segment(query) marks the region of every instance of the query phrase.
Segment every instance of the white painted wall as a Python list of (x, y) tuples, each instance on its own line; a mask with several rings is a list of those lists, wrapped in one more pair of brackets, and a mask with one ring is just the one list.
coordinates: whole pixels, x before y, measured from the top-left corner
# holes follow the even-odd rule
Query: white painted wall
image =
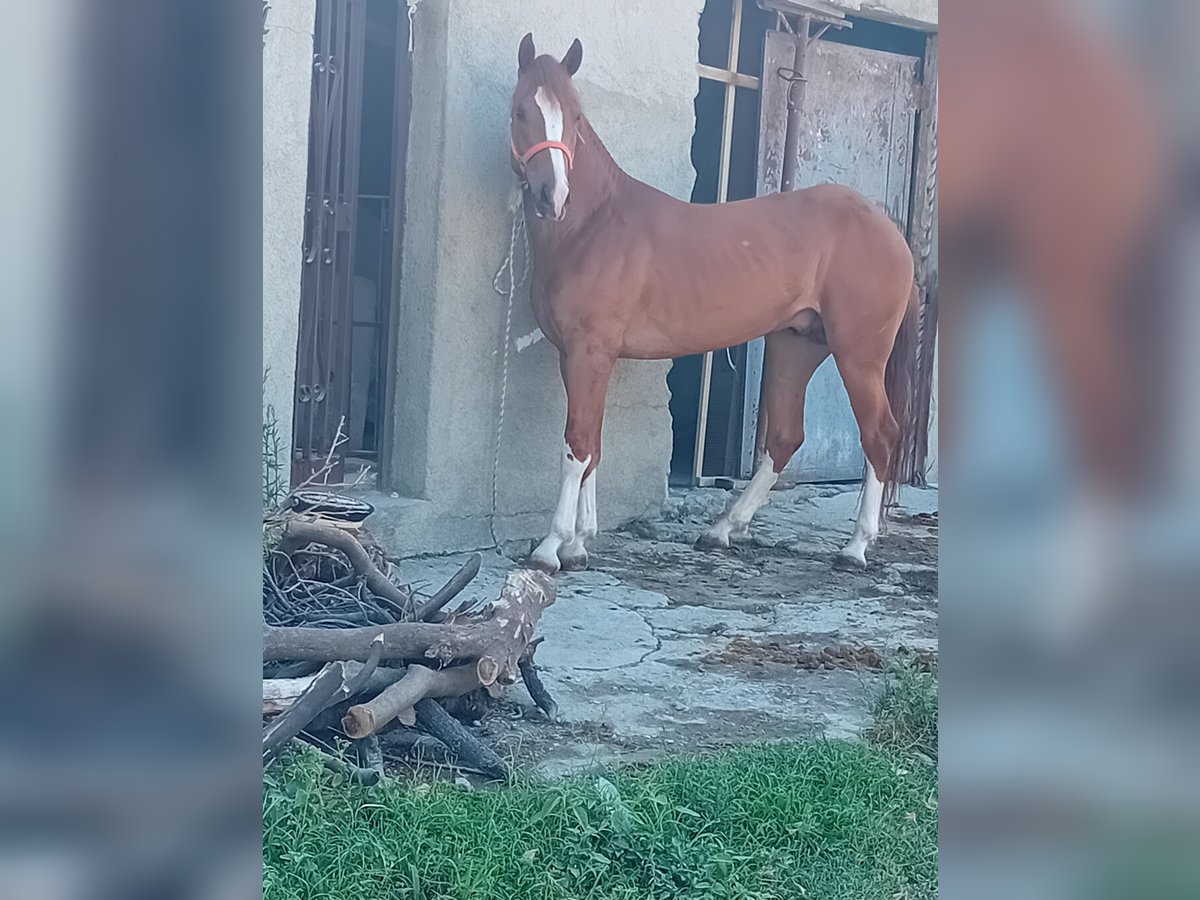
[(315, 0), (273, 0), (268, 15), (263, 60), (263, 365), (267, 372), (264, 402), (273, 404), (285, 445), (290, 447), (299, 313), (304, 208), (307, 174), (309, 117)]

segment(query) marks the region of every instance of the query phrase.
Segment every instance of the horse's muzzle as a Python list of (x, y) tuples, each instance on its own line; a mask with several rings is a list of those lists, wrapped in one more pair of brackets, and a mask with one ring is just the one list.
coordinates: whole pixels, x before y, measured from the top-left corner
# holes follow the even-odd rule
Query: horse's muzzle
[(555, 221), (562, 221), (565, 217), (567, 207), (570, 201), (569, 192), (563, 201), (561, 209), (556, 210), (553, 195), (555, 190), (551, 184), (543, 184), (540, 189), (533, 193), (534, 207), (535, 212), (538, 217)]

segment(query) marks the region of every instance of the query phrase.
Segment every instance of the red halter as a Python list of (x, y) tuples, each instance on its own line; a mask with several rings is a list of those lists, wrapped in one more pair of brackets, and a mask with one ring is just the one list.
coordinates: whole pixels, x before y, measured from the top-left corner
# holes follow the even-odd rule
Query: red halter
[(522, 176), (529, 161), (536, 155), (541, 152), (552, 149), (557, 149), (563, 152), (568, 170), (572, 169), (573, 161), (573, 155), (571, 150), (564, 142), (547, 140), (535, 144), (522, 154), (517, 149), (510, 135), (510, 145), (513, 156), (518, 161)]

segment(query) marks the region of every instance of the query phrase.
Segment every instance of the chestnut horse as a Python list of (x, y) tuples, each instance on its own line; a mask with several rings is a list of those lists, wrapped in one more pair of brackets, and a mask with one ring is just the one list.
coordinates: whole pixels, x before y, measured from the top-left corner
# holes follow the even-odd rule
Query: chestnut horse
[(572, 79), (581, 64), (582, 46), (577, 39), (562, 60), (536, 55), (532, 35), (525, 35), (518, 52), (518, 78), (511, 105), (511, 164), (520, 179), (533, 259), (531, 299), (537, 324), (558, 350), (568, 404), (560, 495), (549, 533), (534, 552), (530, 563), (548, 572), (587, 566), (586, 541), (596, 533), (595, 471), (600, 461), (605, 395), (617, 359), (668, 359), (731, 346), (766, 335), (761, 414), (766, 416), (765, 441), (751, 482), (697, 545), (728, 547), (732, 538), (743, 536), (783, 469), (804, 440), (804, 398), (810, 378), (821, 363), (832, 354), (848, 393), (867, 461), (855, 529), (841, 557), (864, 566), (866, 550), (878, 534), (886, 485), (891, 479), (908, 408), (907, 391), (915, 355), (916, 296), (911, 252), (902, 234), (883, 211), (849, 188), (829, 184), (717, 206), (684, 203), (630, 177), (616, 165), (584, 115)]

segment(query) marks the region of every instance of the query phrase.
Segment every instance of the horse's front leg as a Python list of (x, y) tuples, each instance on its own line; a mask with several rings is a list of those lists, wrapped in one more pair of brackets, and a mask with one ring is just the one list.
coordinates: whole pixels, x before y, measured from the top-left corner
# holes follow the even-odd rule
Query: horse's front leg
[(587, 543), (598, 534), (595, 484), (596, 474), (594, 469), (582, 481), (578, 502), (575, 533), (573, 539), (561, 547), (557, 553), (562, 570), (573, 571), (586, 569), (588, 565)]
[(560, 357), (560, 365), (567, 396), (567, 415), (559, 497), (549, 533), (534, 552), (530, 561), (532, 565), (553, 574), (561, 568), (574, 569), (586, 567), (587, 555), (584, 540), (595, 533), (595, 470), (600, 460), (601, 436), (605, 396), (615, 360), (614, 356), (593, 351), (566, 350)]

